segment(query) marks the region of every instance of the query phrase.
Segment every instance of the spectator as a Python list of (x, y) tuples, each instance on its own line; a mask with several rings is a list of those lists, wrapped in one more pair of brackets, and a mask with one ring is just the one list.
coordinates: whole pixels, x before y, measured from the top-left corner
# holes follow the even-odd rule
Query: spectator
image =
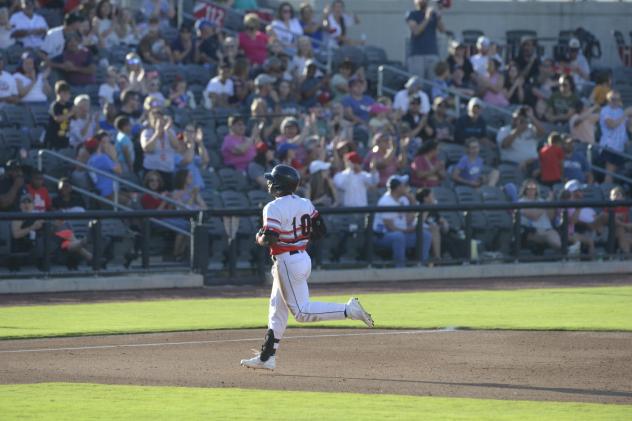
[(365, 156), (364, 165), (365, 170), (377, 170), (379, 174), (379, 187), (385, 187), (388, 179), (398, 171), (406, 166), (407, 162), (407, 155), (404, 148), (401, 149), (398, 155), (397, 148), (394, 142), (394, 137), (386, 133), (376, 133), (372, 140), (372, 150)]
[(349, 152), (344, 155), (344, 161), (345, 169), (335, 174), (333, 181), (336, 188), (342, 192), (342, 198), (341, 203), (343, 207), (363, 207), (368, 205), (368, 201), (367, 190), (375, 188), (379, 180), (379, 176), (375, 168), (371, 168), (371, 172), (362, 171), (362, 157), (356, 152)]
[(307, 154), (306, 145), (306, 140), (310, 127), (311, 121), (306, 117), (306, 123), (302, 130), (297, 119), (293, 117), (285, 117), (281, 123), (280, 128), (281, 133), (275, 140), (276, 145), (278, 150), (280, 146), (286, 143), (290, 143), (297, 146), (295, 153), (296, 160), (302, 164), (306, 161)]
[(515, 105), (525, 104), (525, 85), (524, 78), (520, 74), (518, 67), (515, 61), (511, 61), (508, 65), (507, 71), (507, 75), (504, 81), (504, 97), (508, 99), (510, 105)]
[(124, 116), (118, 116), (115, 121), (115, 126), (117, 130), (115, 147), (117, 154), (117, 159), (121, 167), (121, 173), (124, 178), (135, 178), (134, 173), (135, 149), (131, 139), (132, 128), (132, 124), (129, 118)]
[(76, 212), (81, 212), (85, 211), (86, 205), (81, 196), (74, 190), (69, 178), (67, 177), (60, 177), (58, 184), (58, 190), (57, 195), (52, 202), (52, 208), (57, 211)]
[(525, 81), (526, 90), (525, 91), (525, 103), (533, 108), (538, 118), (543, 119), (545, 118), (547, 106), (547, 102), (553, 93), (554, 89), (557, 89), (558, 85), (557, 83), (559, 78), (556, 75), (553, 61), (549, 58), (544, 58), (539, 66), (538, 79), (531, 81)]
[(52, 204), (48, 189), (44, 185), (44, 180), (43, 173), (39, 170), (32, 170), (31, 175), (31, 182), (26, 185), (26, 190), (32, 199), (33, 203), (33, 212), (45, 212), (51, 210)]
[(112, 5), (109, 0), (100, 0), (96, 7), (96, 15), (92, 23), (96, 30), (99, 41), (99, 47), (101, 48), (110, 49), (119, 46), (120, 42), (115, 30), (113, 23), (114, 11)]
[(538, 146), (539, 138), (544, 134), (545, 130), (542, 124), (535, 116), (532, 109), (524, 105), (513, 112), (511, 125), (504, 126), (498, 131), (497, 138), (501, 161), (511, 162), (517, 164), (520, 168), (523, 174), (531, 174), (538, 160)]
[[(193, 185), (193, 178), (191, 173), (187, 168), (176, 171), (174, 185), (175, 189), (171, 194), (172, 199), (184, 205), (186, 209), (195, 209), (204, 210), (208, 207), (199, 193), (199, 189)], [(186, 253), (188, 245), (188, 237), (182, 234), (178, 233), (175, 240), (173, 254), (176, 260), (184, 260), (188, 257)], [(186, 224), (180, 228), (188, 228), (188, 224)], [(170, 220), (170, 224), (177, 225), (181, 224), (173, 224), (174, 220)]]
[(437, 31), (441, 32), (445, 32), (445, 27), (440, 12), (433, 7), (429, 7), (426, 0), (415, 0), (416, 10), (409, 12), (406, 19), (411, 34), (410, 43), (410, 54), (408, 58), (408, 71), (416, 76), (430, 80), (435, 64), (439, 61), (437, 39)]
[(308, 60), (305, 64), (305, 71), (303, 75), (304, 77), (299, 87), (299, 91), (301, 96), (300, 105), (306, 109), (309, 109), (317, 105), (319, 100), (319, 96), (329, 84), (329, 79), (327, 76), (323, 77), (318, 75), (315, 60)]
[(612, 77), (609, 71), (603, 71), (598, 73), (595, 77), (596, 85), (591, 93), (590, 98), (590, 102), (601, 107), (607, 104), (607, 95), (612, 89)]
[(4, 70), (4, 57), (0, 53), (0, 106), (4, 103), (10, 103), (8, 104), (16, 103), (19, 99), (17, 87), (15, 79), (13, 75), (8, 72)]
[(255, 144), (259, 137), (258, 129), (253, 130), (251, 137), (246, 137), (245, 132), (246, 126), (243, 118), (239, 116), (231, 116), (228, 121), (230, 132), (225, 137), (221, 147), (221, 153), (225, 164), (243, 172), (247, 169), (248, 165), (253, 159), (256, 154)]
[(105, 81), (99, 87), (98, 95), (100, 105), (102, 106), (106, 103), (114, 104), (115, 103), (114, 99), (119, 93), (117, 81), (119, 75), (117, 70), (115, 66), (108, 66)]
[(135, 52), (131, 52), (126, 55), (124, 70), (122, 70), (122, 74), (126, 74), (129, 82), (128, 88), (138, 93), (143, 95), (147, 93), (147, 74), (142, 64), (140, 57)]
[(600, 107), (596, 105), (589, 107), (585, 105), (584, 101), (581, 100), (576, 102), (573, 108), (574, 109), (574, 113), (569, 120), (570, 133), (573, 139), (577, 139), (583, 143), (591, 145), (595, 143), (596, 130), (597, 124), (600, 119)]
[(188, 88), (186, 79), (178, 75), (172, 83), (170, 90), (168, 101), (172, 107), (180, 109), (184, 108), (193, 109), (197, 108), (194, 95)]
[[(554, 213), (554, 209), (521, 209), (521, 223), (523, 230), (523, 241), (534, 245), (548, 247), (557, 250), (561, 250), (561, 241), (559, 233), (553, 227), (551, 220)], [(545, 201), (541, 197), (538, 185), (533, 179), (526, 179), (523, 183), (521, 189), (519, 202), (541, 202)]]
[(133, 16), (128, 8), (118, 7), (115, 12), (113, 26), (114, 26), (114, 30), (118, 39), (119, 45), (124, 45), (133, 47), (137, 46), (141, 38)]
[(449, 65), (444, 61), (440, 61), (435, 65), (434, 69), (434, 73), (435, 77), (433, 81), (432, 92), (432, 98), (439, 97), (448, 97), (450, 88), (448, 80), (450, 79), (450, 74)]
[(274, 159), (274, 150), (270, 149), (266, 143), (260, 141), (255, 144), (256, 155), (248, 165), (247, 170), (248, 179), (263, 190), (267, 191), (267, 181), (264, 176), (265, 172), (270, 172), (276, 163)]
[(337, 101), (349, 93), (349, 81), (352, 76), (353, 72), (353, 64), (350, 60), (346, 59), (340, 65), (337, 72), (333, 76), (330, 81), (330, 89), (334, 97), (333, 99)]
[[(583, 247), (589, 256), (593, 256), (595, 251), (593, 226), (595, 226), (595, 211), (591, 208), (567, 208), (568, 216), (568, 240), (571, 245), (568, 249), (569, 254), (578, 254)], [(582, 184), (577, 180), (570, 180), (564, 184), (564, 189), (561, 193), (560, 200), (579, 201), (583, 200)]]
[(179, 137), (179, 147), (175, 159), (177, 168), (186, 168), (189, 172), (193, 180), (193, 187), (198, 189), (198, 191), (202, 191), (206, 188), (202, 173), (207, 170), (210, 160), (208, 152), (203, 142), (204, 133), (200, 127), (196, 128), (194, 124), (190, 123), (185, 126), (184, 130)]
[[(301, 108), (296, 100), (296, 92), (293, 92), (290, 82), (284, 80), (278, 83), (278, 92), (280, 113), (289, 115), (300, 114)], [(265, 106), (266, 111), (268, 106)], [(266, 135), (265, 138), (266, 138), (270, 135)], [(254, 101), (253, 104), (254, 107)]]
[[(614, 208), (615, 218), (615, 236), (619, 249), (626, 255), (630, 254), (632, 246), (632, 224), (630, 221), (630, 208), (621, 206)], [(621, 201), (625, 200), (623, 189), (619, 186), (615, 186), (610, 190), (609, 199), (612, 201)]]
[[(239, 46), (237, 37), (228, 37), (224, 38), (221, 50), (221, 62), (225, 62), (230, 64), (234, 68), (236, 67), (237, 61), (240, 56)], [(237, 74), (237, 71), (234, 72)]]
[(35, 102), (46, 102), (52, 90), (48, 81), (49, 69), (47, 68), (41, 72), (38, 71), (35, 61), (35, 56), (29, 52), (22, 53), (21, 62), (16, 73), (13, 75), (16, 83), (18, 94), (20, 98), (20, 102), (30, 103)]
[(93, 54), (88, 50), (80, 45), (81, 41), (79, 35), (70, 35), (66, 41), (64, 51), (56, 66), (52, 66), (62, 71), (65, 80), (72, 85), (87, 85), (96, 83), (96, 66), (93, 61)]
[(452, 77), (452, 83), (459, 87), (469, 87), (472, 83), (472, 78), (474, 71), (471, 61), (466, 56), (466, 45), (462, 42), (458, 40), (453, 40), (450, 45), (449, 50), (449, 54), (447, 60), (449, 67), (449, 71)]
[[(376, 213), (373, 226), (376, 248), (391, 249), (396, 267), (405, 267), (406, 249), (415, 249), (417, 240), (415, 220), (413, 214), (401, 212)], [(387, 181), (387, 191), (378, 201), (378, 206), (408, 206), (415, 201), (408, 188), (408, 177), (392, 175)], [(423, 247), (421, 255), (423, 262), (427, 261), (432, 241), (432, 236), (429, 230), (423, 230)]]
[(121, 94), (121, 101), (122, 103), (117, 116), (124, 116), (128, 118), (132, 125), (132, 133), (133, 137), (139, 134), (141, 129), (140, 121), (142, 113), (140, 99), (140, 97), (138, 93), (128, 89), (123, 91)]
[(537, 48), (536, 39), (531, 36), (525, 36), (521, 38), (518, 54), (515, 60), (518, 66), (521, 75), (526, 82), (530, 84), (537, 80), (540, 67), (540, 59), (538, 55)]
[(248, 109), (249, 107), (250, 109), (253, 102), (257, 97), (263, 99), (266, 103), (269, 112), (274, 112), (277, 110), (278, 102), (278, 96), (272, 85), (277, 80), (270, 75), (263, 73), (257, 76), (254, 80), (255, 91), (250, 95), (246, 101)]
[(296, 152), (299, 147), (295, 144), (289, 143), (282, 143), (277, 149), (278, 163), (291, 166), (304, 174), (305, 170), (304, 165), (296, 159)]
[(315, 49), (319, 49), (319, 44), (323, 41), (323, 30), (322, 26), (314, 17), (314, 11), (312, 7), (308, 2), (305, 2), (300, 5), (299, 10), (299, 21), (302, 27), (304, 35), (308, 36), (314, 43), (313, 45)]
[(154, 194), (144, 193), (141, 197), (140, 202), (143, 209), (160, 210), (166, 209), (168, 205), (160, 196), (165, 193), (164, 182), (161, 175), (158, 171), (147, 171), (144, 176), (143, 180), (143, 184), (145, 188), (155, 193)]
[(480, 99), (474, 97), (469, 100), (467, 107), (467, 114), (459, 117), (455, 124), (455, 142), (459, 144), (464, 144), (471, 139), (477, 139), (483, 146), (488, 147), (495, 148), (495, 143), (489, 140), (487, 132), (487, 124), (483, 117), (481, 116), (483, 103)]
[[(607, 106), (601, 109), (600, 118), (600, 122), (601, 136), (599, 144), (603, 149), (601, 155), (606, 163), (606, 170), (612, 173), (616, 173), (624, 163), (623, 158), (616, 152), (623, 152), (628, 141), (628, 135), (627, 130), (632, 130), (632, 107), (628, 107), (624, 111), (620, 93), (613, 90), (607, 94)], [(612, 183), (612, 174), (606, 174), (604, 182), (608, 183)]]
[(309, 38), (305, 36), (302, 36), (297, 39), (297, 51), (293, 58), (292, 58), (290, 74), (292, 74), (293, 79), (297, 80), (301, 80), (305, 73), (306, 67), (306, 63), (309, 61), (314, 62), (314, 55), (311, 42)]
[(68, 13), (64, 18), (64, 25), (49, 29), (43, 43), (40, 48), (40, 53), (52, 69), (58, 68), (61, 63), (54, 60), (55, 59), (61, 58), (65, 48), (66, 39), (72, 35), (79, 33), (80, 28), (85, 20), (84, 16), (77, 12)]
[(296, 39), (303, 34), (302, 26), (299, 21), (295, 16), (294, 10), (291, 4), (287, 2), (283, 2), (278, 6), (275, 19), (272, 21), (271, 26), (276, 38), (279, 40), (284, 47), (296, 46)]
[(179, 64), (193, 64), (199, 61), (196, 55), (197, 50), (196, 42), (193, 38), (192, 33), (192, 28), (186, 24), (182, 24), (179, 30), (177, 38), (172, 42), (171, 47), (173, 62)]
[(239, 48), (243, 51), (245, 55), (252, 64), (261, 65), (263, 64), (267, 57), (267, 47), (269, 40), (267, 35), (260, 30), (260, 20), (258, 16), (252, 12), (244, 16), (244, 31), (239, 33)]
[(11, 24), (9, 20), (9, 15), (7, 7), (0, 7), (0, 49), (7, 49), (15, 44), (15, 40), (12, 36), (12, 29)]
[[(437, 261), (441, 260), (442, 242), (442, 235), (447, 233), (449, 229), (449, 225), (447, 221), (439, 215), (438, 211), (426, 211), (421, 214), (424, 229), (429, 231), (431, 235), (433, 258)], [(431, 189), (427, 188), (422, 188), (417, 193), (415, 197), (420, 205), (426, 205), (428, 206), (435, 205), (437, 202), (434, 197)]]
[(142, 9), (145, 16), (149, 18), (149, 20), (155, 19), (162, 26), (169, 26), (169, 22), (176, 17), (176, 13), (174, 0), (144, 0)]
[(98, 118), (98, 123), (97, 125), (98, 129), (107, 132), (111, 139), (114, 144), (117, 133), (117, 131), (114, 123), (118, 112), (116, 108), (113, 104), (106, 103), (101, 107), (101, 111), (100, 118)]
[(408, 112), (408, 107), (410, 103), (410, 99), (417, 96), (421, 102), (420, 113), (427, 114), (430, 110), (430, 104), (428, 96), (422, 89), (422, 82), (417, 76), (412, 76), (407, 81), (404, 88), (395, 94), (393, 108), (404, 113)]
[(483, 100), (488, 103), (500, 107), (505, 107), (509, 105), (509, 101), (505, 95), (504, 87), (505, 79), (503, 75), (500, 71), (500, 63), (493, 57), (488, 60), (486, 75), (479, 77), (478, 81), (482, 91), (483, 91)]
[(328, 32), (331, 39), (337, 46), (348, 45), (356, 45), (361, 44), (364, 42), (355, 40), (348, 37), (348, 29), (352, 26), (359, 23), (358, 17), (354, 14), (352, 15), (345, 13), (345, 3), (341, 0), (334, 0), (331, 4), (330, 8), (326, 7), (323, 12), (324, 19), (323, 24), (326, 32)]
[(586, 83), (590, 81), (590, 67), (588, 61), (581, 51), (581, 42), (576, 38), (571, 38), (568, 44), (569, 48), (568, 53), (568, 69), (570, 74), (573, 78), (576, 86), (580, 89), (586, 85)]
[(69, 133), (69, 142), (71, 147), (77, 149), (86, 141), (94, 136), (96, 132), (99, 117), (99, 113), (97, 112), (92, 113), (90, 107), (90, 97), (86, 95), (79, 95), (74, 100), (73, 117), (70, 122)]
[(419, 187), (430, 188), (440, 186), (445, 179), (446, 175), (445, 162), (439, 159), (438, 144), (432, 140), (428, 140), (421, 145), (411, 165), (411, 175), (410, 184), (415, 187)]
[(149, 21), (148, 29), (146, 34), (140, 41), (138, 47), (138, 53), (144, 62), (150, 64), (173, 63), (173, 55), (171, 49), (164, 38), (160, 35), (160, 21), (155, 17), (151, 17)]
[(436, 142), (454, 142), (454, 125), (452, 120), (447, 114), (446, 110), (448, 106), (448, 99), (441, 97), (436, 97), (433, 101), (433, 107), (429, 115), (429, 123), (433, 130)]
[(149, 103), (148, 112), (147, 127), (142, 131), (140, 139), (142, 150), (144, 154), (143, 163), (143, 168), (147, 171), (153, 170), (159, 172), (167, 190), (170, 190), (173, 184), (173, 175), (175, 168), (175, 152), (178, 147), (177, 139), (173, 131), (173, 121), (170, 117), (165, 115), (162, 109), (158, 106), (153, 106)]
[(358, 78), (351, 78), (349, 81), (349, 94), (343, 97), (340, 102), (341, 102), (345, 109), (345, 117), (354, 124), (363, 126), (367, 124), (369, 119), (369, 109), (375, 102), (370, 96), (365, 95), (366, 83), (362, 80)]
[(56, 149), (62, 149), (69, 146), (69, 137), (70, 121), (75, 115), (76, 110), (73, 108), (73, 104), (70, 100), (70, 86), (64, 81), (57, 81), (55, 85), (55, 90), (56, 98), (49, 108), (49, 120), (45, 132), (45, 143), (47, 148)]
[[(11, 248), (13, 253), (18, 253), (23, 254), (28, 253), (30, 258), (36, 261), (42, 257), (41, 252), (38, 248), (36, 242), (43, 234), (42, 229), (44, 226), (44, 221), (40, 219), (37, 220), (32, 219), (28, 220), (15, 220), (11, 221)], [(20, 197), (19, 204), (19, 209), (23, 214), (34, 213), (33, 200), (28, 193)], [(14, 258), (9, 261), (9, 268), (14, 271), (19, 269), (19, 264)]]
[(147, 80), (147, 95), (145, 99), (147, 102), (147, 98), (152, 98), (158, 101), (163, 106), (167, 106), (172, 105), (167, 103), (164, 95), (162, 94), (160, 76), (157, 71), (152, 71), (147, 74), (146, 78)]
[(476, 46), (478, 53), (470, 57), (470, 61), (474, 72), (475, 81), (478, 81), (478, 76), (485, 76), (488, 71), (488, 63), (490, 56), (490, 48), (491, 42), (488, 38), (484, 36), (480, 36), (477, 40)]
[[(109, 135), (104, 132), (98, 132), (95, 137), (85, 142), (85, 149), (90, 156), (87, 162), (88, 166), (104, 172), (119, 175), (123, 172), (117, 160), (115, 149), (105, 145), (110, 143)], [(111, 200), (113, 199), (115, 187), (113, 179), (98, 173), (90, 171), (89, 176), (96, 190), (100, 196)]]
[(567, 123), (574, 112), (575, 103), (580, 100), (576, 93), (573, 78), (567, 75), (564, 75), (559, 78), (559, 91), (553, 93), (547, 102), (547, 107), (546, 116), (549, 122), (562, 124)]
[(337, 207), (339, 204), (338, 194), (330, 175), (331, 163), (320, 160), (313, 160), (309, 166), (309, 193), (307, 196), (316, 206), (331, 207)]
[[(395, 134), (395, 128), (389, 117), (391, 110), (389, 106), (377, 101), (371, 106), (369, 110), (371, 117), (369, 124), (370, 132), (372, 135), (378, 132), (384, 132), (392, 134)], [(409, 119), (416, 121), (421, 125), (421, 121), (425, 116), (411, 112), (411, 113), (407, 115)], [(416, 136), (417, 132), (413, 135)]]
[(575, 142), (579, 142), (568, 135), (565, 135), (563, 141), (564, 156), (563, 165), (563, 179), (567, 181), (575, 179), (582, 184), (592, 184), (593, 180), (592, 172), (590, 170), (590, 166), (586, 157), (586, 152), (575, 148)]
[[(221, 51), (222, 45), (222, 41), (220, 35), (216, 29), (216, 24), (209, 20), (204, 19), (196, 22), (196, 29), (198, 37), (198, 42), (196, 43), (197, 53), (197, 64), (203, 64), (212, 65), (218, 64), (221, 60), (222, 55)], [(240, 35), (240, 42), (241, 40), (241, 33)]]
[(5, 173), (0, 178), (0, 211), (17, 211), (20, 197), (27, 192), (24, 186), (24, 179), (22, 166), (17, 160), (9, 160), (4, 167)]
[(408, 135), (414, 138), (419, 137), (422, 139), (429, 139), (434, 137), (434, 131), (429, 121), (429, 114), (426, 114), (421, 111), (421, 105), (419, 97), (412, 97), (410, 100), (410, 105), (406, 114), (402, 117), (402, 121), (408, 124), (411, 129), (411, 133)]
[(37, 49), (42, 45), (44, 37), (48, 30), (48, 25), (45, 20), (41, 15), (34, 13), (34, 0), (21, 0), (21, 10), (13, 14), (10, 19), (11, 28), (13, 28), (12, 37), (25, 48), (32, 49)]
[(485, 174), (483, 160), (479, 155), (480, 149), (480, 143), (475, 139), (470, 139), (467, 143), (467, 152), (458, 162), (453, 169), (452, 176), (453, 181), (459, 184), (475, 188), (485, 185), (494, 186), (498, 183), (499, 175), (498, 170), (494, 169)]
[(549, 187), (553, 187), (554, 184), (561, 182), (563, 173), (563, 168), (564, 152), (562, 148), (562, 136), (557, 132), (552, 132), (547, 139), (547, 144), (540, 149), (539, 154), (540, 169), (539, 176), (539, 181), (543, 184)]
[(279, 128), (279, 119), (273, 119), (270, 115), (267, 105), (262, 98), (257, 98), (252, 103), (251, 110), (251, 116), (247, 132), (251, 132), (255, 126), (257, 126), (260, 134), (261, 140), (269, 144), (275, 143), (273, 135)]

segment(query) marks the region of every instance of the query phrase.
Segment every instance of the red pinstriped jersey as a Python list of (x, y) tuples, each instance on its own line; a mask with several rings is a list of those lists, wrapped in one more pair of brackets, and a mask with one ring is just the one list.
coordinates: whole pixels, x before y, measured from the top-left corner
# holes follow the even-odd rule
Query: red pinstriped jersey
[(290, 251), (305, 250), (308, 244), (312, 226), (312, 218), (315, 218), (318, 214), (310, 200), (292, 194), (280, 197), (267, 204), (263, 210), (263, 219), (264, 229), (279, 233), (279, 241), (270, 247), (270, 254), (275, 255)]

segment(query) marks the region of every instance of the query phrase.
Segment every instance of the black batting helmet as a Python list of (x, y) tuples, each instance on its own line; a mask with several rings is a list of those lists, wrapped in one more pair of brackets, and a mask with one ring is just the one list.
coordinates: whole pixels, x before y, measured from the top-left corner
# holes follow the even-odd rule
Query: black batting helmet
[(287, 165), (279, 164), (274, 167), (271, 172), (265, 173), (264, 177), (270, 182), (270, 193), (274, 195), (285, 195), (292, 194), (296, 189), (300, 181), (300, 176), (297, 170), (292, 167)]

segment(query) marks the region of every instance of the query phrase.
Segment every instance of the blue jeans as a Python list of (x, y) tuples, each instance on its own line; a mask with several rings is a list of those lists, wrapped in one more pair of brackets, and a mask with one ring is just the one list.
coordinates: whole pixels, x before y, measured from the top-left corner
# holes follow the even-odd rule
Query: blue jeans
[[(386, 248), (390, 248), (392, 251), (396, 266), (401, 267), (405, 266), (406, 250), (410, 248), (415, 248), (416, 244), (416, 232), (406, 233), (399, 231), (394, 231), (375, 238), (375, 247)], [(431, 245), (432, 236), (429, 230), (423, 229), (422, 263), (429, 259), (429, 253)]]

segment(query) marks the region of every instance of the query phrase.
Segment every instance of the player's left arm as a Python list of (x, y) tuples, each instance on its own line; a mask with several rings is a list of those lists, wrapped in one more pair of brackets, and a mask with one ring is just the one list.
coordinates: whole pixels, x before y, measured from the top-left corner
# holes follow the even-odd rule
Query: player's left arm
[(315, 209), (311, 217), (311, 225), (310, 240), (317, 240), (321, 239), (325, 237), (327, 233), (327, 228), (323, 218), (321, 216)]
[(263, 210), (263, 225), (257, 233), (255, 240), (258, 245), (265, 247), (271, 246), (272, 245), (279, 241), (279, 237), (281, 230), (281, 218), (274, 209), (271, 209), (269, 205), (266, 205)]

